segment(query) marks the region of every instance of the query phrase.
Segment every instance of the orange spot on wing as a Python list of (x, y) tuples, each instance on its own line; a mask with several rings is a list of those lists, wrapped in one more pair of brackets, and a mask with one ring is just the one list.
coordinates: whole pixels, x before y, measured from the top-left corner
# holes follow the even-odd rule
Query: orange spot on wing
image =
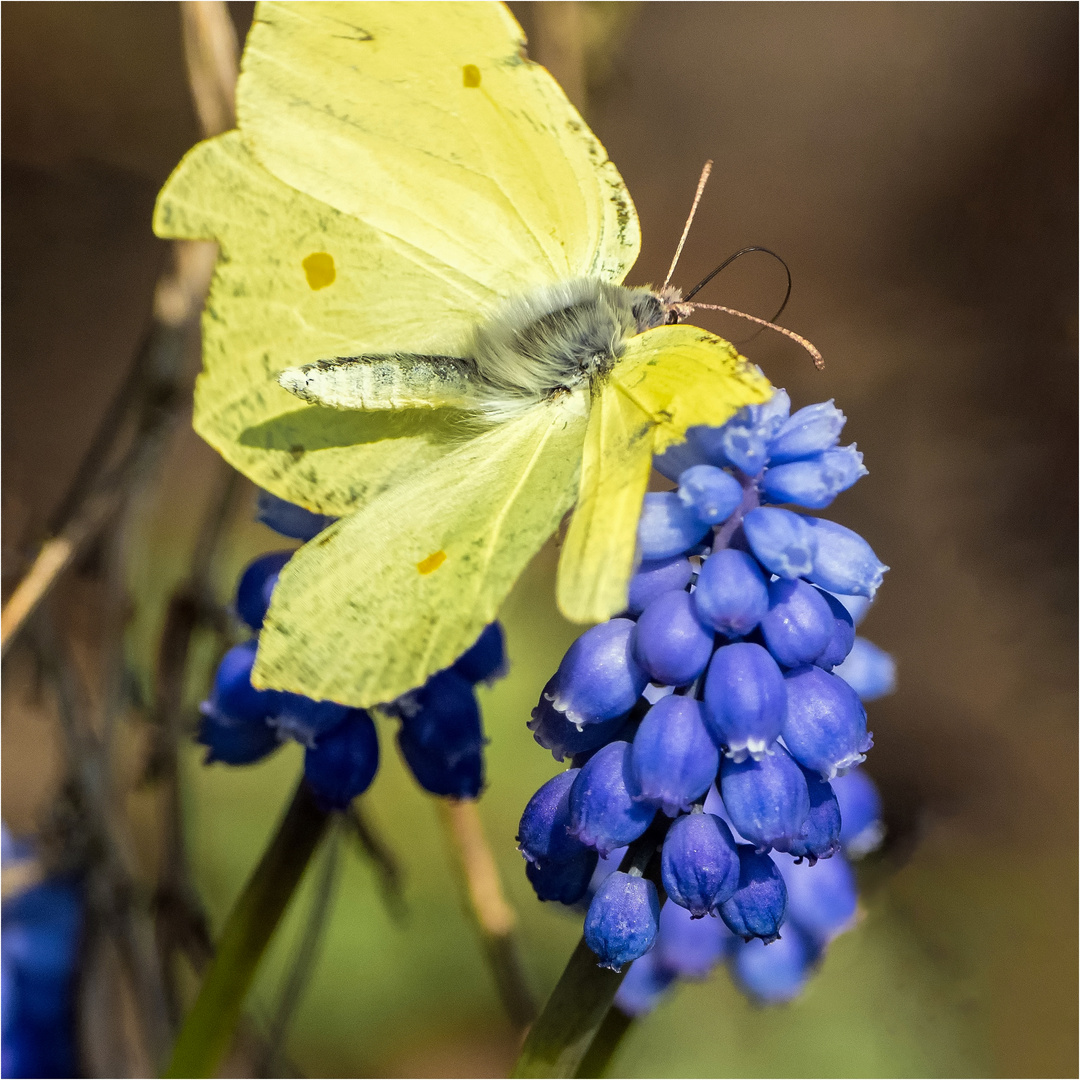
[(422, 575), (427, 575), (433, 572), (441, 566), (446, 560), (447, 556), (445, 551), (439, 550), (426, 557), (417, 564), (418, 572)]
[(476, 65), (468, 64), (463, 66), (462, 70), (463, 74), (463, 86), (466, 88), (478, 88), (481, 84), (481, 74), (479, 69)]
[(315, 252), (303, 259), (302, 264), (309, 287), (313, 290), (319, 290), (328, 286), (336, 280), (336, 271), (334, 259), (331, 255), (325, 252)]

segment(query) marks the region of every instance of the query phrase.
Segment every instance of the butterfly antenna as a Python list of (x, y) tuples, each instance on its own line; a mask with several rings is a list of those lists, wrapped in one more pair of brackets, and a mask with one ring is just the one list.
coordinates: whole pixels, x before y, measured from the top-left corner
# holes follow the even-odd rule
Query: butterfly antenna
[(690, 303), (689, 307), (718, 311), (742, 318), (778, 332), (800, 344), (812, 356), (816, 369), (824, 370), (824, 360), (819, 350), (807, 339), (791, 330), (777, 324), (725, 306), (699, 303)]
[(700, 176), (690, 212), (686, 222), (672, 262), (662, 287), (666, 288), (670, 283), (680, 257), (702, 196), (713, 166), (712, 159), (706, 161)]
[(761, 252), (769, 255), (778, 261), (785, 271), (787, 282), (785, 296), (780, 306), (772, 318), (773, 323), (780, 316), (786, 307), (792, 290), (792, 277), (790, 269), (784, 259), (772, 250), (764, 247), (755, 245), (745, 247), (737, 251), (726, 259), (690, 290), (683, 299), (688, 302), (705, 286), (722, 271), (743, 255), (753, 252)]

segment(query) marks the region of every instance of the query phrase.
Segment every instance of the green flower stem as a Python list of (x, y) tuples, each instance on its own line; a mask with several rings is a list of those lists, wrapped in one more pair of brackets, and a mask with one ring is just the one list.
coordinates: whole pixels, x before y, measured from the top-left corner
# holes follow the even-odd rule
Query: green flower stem
[(606, 1075), (611, 1062), (623, 1039), (634, 1023), (634, 1018), (613, 1005), (608, 1011), (574, 1075), (579, 1078), (600, 1078)]
[[(596, 956), (582, 937), (537, 1021), (529, 1031), (512, 1075), (518, 1077), (568, 1078), (587, 1074), (577, 1072), (591, 1055), (590, 1049), (599, 1036), (628, 967), (617, 973), (598, 966)], [(658, 813), (647, 831), (631, 844), (620, 866), (621, 871), (645, 876), (657, 885), (661, 903), (665, 900), (659, 873), (659, 850), (672, 821)], [(618, 1040), (611, 1045), (604, 1062), (614, 1053)], [(602, 1046), (597, 1046), (597, 1054), (602, 1053)]]
[(301, 779), (290, 805), (271, 842), (230, 913), (194, 1005), (186, 1017), (174, 1047), (165, 1077), (213, 1077), (229, 1048), (241, 1017), (243, 1004), (261, 958), (330, 821), (330, 814), (318, 807), (305, 781)]
[(512, 1075), (516, 1077), (574, 1077), (610, 1008), (627, 969), (617, 973), (598, 966), (596, 957), (582, 937), (540, 1016), (529, 1032)]

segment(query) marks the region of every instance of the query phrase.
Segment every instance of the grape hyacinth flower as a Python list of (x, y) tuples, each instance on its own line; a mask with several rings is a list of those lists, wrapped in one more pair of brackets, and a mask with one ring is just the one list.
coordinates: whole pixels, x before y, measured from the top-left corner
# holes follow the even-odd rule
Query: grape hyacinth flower
[(625, 964), (638, 958), (651, 948), (657, 934), (660, 910), (656, 887), (652, 882), (639, 875), (615, 871), (603, 883), (590, 904), (584, 923), (585, 940), (598, 958), (600, 965), (618, 971)]
[[(72, 876), (53, 876), (4, 896), (0, 937), (0, 969), (2, 973), (2, 1069), (4, 1077), (67, 1077), (79, 1075), (76, 1027), (76, 996), (80, 942), (85, 906), (81, 883)], [(30, 845), (17, 841), (2, 827), (2, 859), (5, 870), (34, 858)]]
[(739, 987), (761, 1003), (788, 1000), (800, 991), (834, 937), (854, 925), (857, 897), (850, 862), (881, 842), (880, 803), (869, 777), (856, 769), (872, 745), (863, 702), (892, 686), (891, 659), (854, 633), (887, 569), (863, 538), (837, 523), (802, 512), (829, 506), (867, 471), (855, 446), (838, 446), (845, 418), (831, 401), (791, 412), (787, 394), (778, 390), (768, 404), (746, 408), (720, 428), (697, 428), (653, 462), (677, 487), (645, 495), (638, 529), (638, 569), (629, 583), (626, 612), (580, 635), (547, 685), (529, 723), (536, 741), (573, 767), (545, 784), (527, 806), (518, 836), (528, 876), (541, 899), (588, 900), (584, 939), (603, 966), (632, 965), (615, 1002), (628, 1016), (643, 1015), (679, 978), (699, 978), (725, 959)]
[[(316, 801), (326, 810), (343, 810), (372, 784), (379, 765), (379, 741), (372, 714), (332, 701), (318, 701), (297, 693), (257, 690), (251, 682), (260, 631), (277, 581), (292, 551), (271, 551), (255, 559), (241, 574), (234, 603), (235, 614), (256, 636), (231, 648), (218, 665), (210, 698), (202, 705), (198, 740), (207, 747), (206, 761), (242, 766), (264, 759), (286, 741), (293, 740), (305, 747), (304, 775)], [(457, 798), (476, 798), (484, 784), (483, 731), (474, 686), (496, 680), (506, 673), (505, 643), (501, 625), (492, 622), (450, 668), (436, 673), (423, 685), (381, 708), (384, 713), (400, 720), (397, 744), (417, 783), (435, 795)], [(261, 491), (258, 503), (258, 520), (285, 536), (308, 542), (335, 521)], [(593, 868), (583, 865), (596, 855), (584, 848), (576, 874), (587, 882)], [(549, 890), (561, 900), (572, 891), (563, 886)]]

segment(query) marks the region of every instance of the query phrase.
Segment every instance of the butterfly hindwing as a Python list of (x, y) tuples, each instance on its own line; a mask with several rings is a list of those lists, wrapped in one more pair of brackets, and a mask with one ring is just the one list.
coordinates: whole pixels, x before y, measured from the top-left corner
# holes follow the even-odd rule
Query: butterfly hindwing
[(258, 683), (365, 707), (395, 698), (453, 662), (494, 618), (510, 587), (573, 502), (586, 423), (585, 404), (579, 394), (541, 406), (470, 441), (328, 529), (298, 551), (280, 576), (261, 635), (255, 678)]

